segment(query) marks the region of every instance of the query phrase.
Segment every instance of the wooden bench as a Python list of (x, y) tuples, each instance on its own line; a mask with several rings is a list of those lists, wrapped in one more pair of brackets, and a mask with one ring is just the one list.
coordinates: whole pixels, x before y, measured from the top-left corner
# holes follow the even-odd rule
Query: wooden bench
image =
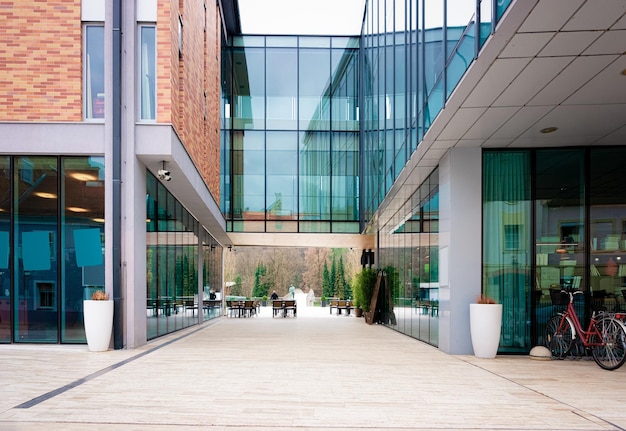
[(290, 313), (295, 317), (297, 317), (297, 305), (296, 300), (272, 300), (272, 307), (273, 317), (282, 314), (283, 317), (286, 317)]
[(339, 300), (332, 300), (330, 301), (329, 310), (330, 314), (332, 314), (333, 308), (337, 309)]

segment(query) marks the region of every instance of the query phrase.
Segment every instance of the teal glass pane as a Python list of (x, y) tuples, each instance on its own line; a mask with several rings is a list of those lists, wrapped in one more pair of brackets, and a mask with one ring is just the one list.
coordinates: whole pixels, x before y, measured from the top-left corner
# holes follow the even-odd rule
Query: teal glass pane
[(298, 51), (294, 48), (268, 48), (266, 52), (266, 66), (267, 70), (266, 79), (266, 103), (267, 107), (266, 124), (266, 129), (277, 129), (296, 130), (298, 125)]
[(300, 221), (299, 226), (300, 232), (305, 233), (330, 233), (330, 222), (322, 222), (304, 221)]
[(266, 219), (297, 220), (298, 157), (298, 134), (294, 132), (267, 132), (267, 157), (266, 168), (267, 172), (266, 179), (267, 183), (266, 200)]
[(358, 138), (357, 134), (336, 132), (332, 136), (332, 182), (331, 186), (332, 194), (332, 220), (346, 220), (359, 221), (359, 216), (358, 208), (359, 194), (358, 146)]
[(14, 340), (18, 342), (58, 343), (58, 312), (59, 308), (58, 263), (59, 234), (57, 230), (58, 216), (59, 182), (58, 161), (57, 157), (16, 157), (14, 161), (13, 192), (13, 206), (14, 214), (13, 237), (14, 249), (20, 253), (13, 253), (13, 266), (14, 270), (13, 285), (13, 320)]
[(460, 0), (447, 0), (446, 9), (447, 13), (446, 18), (446, 39), (448, 43), (446, 53), (446, 59), (449, 61), (462, 34), (467, 34), (470, 27), (474, 26), (476, 7), (476, 1)]
[(299, 160), (300, 171), (299, 178), (299, 220), (330, 220), (330, 168), (331, 164), (330, 155), (330, 133), (322, 132), (320, 133), (302, 133), (300, 137)]
[(480, 37), (480, 47), (482, 47), (491, 33), (492, 29), (492, 0), (480, 0), (480, 27), (479, 31)]
[(474, 59), (474, 34), (473, 25), (468, 28), (457, 47), (446, 69), (446, 99), (448, 99), (467, 70)]
[(249, 131), (244, 134), (234, 134), (233, 139), (232, 165), (233, 179), (233, 218), (264, 217), (265, 203), (265, 137), (263, 132), (257, 131), (253, 132)]
[(330, 38), (326, 37), (302, 36), (298, 36), (299, 48), (330, 48), (330, 44), (331, 42)]
[(233, 129), (263, 129), (265, 125), (265, 53), (263, 48), (235, 48), (233, 51), (233, 64), (232, 87), (233, 97), (231, 111)]
[(332, 71), (332, 103), (331, 110), (333, 130), (344, 130), (357, 131), (359, 127), (358, 124), (358, 115), (359, 111), (358, 100), (359, 83), (358, 72), (358, 50), (345, 50), (333, 49), (331, 53)]
[(105, 290), (104, 235), (104, 216), (105, 198), (104, 175), (104, 157), (62, 157), (61, 193), (64, 210), (61, 215), (61, 249), (66, 250), (62, 261), (61, 306), (61, 342), (85, 342), (82, 313), (82, 300), (91, 298), (91, 294), (97, 289)]
[(424, 134), (429, 129), (432, 123), (443, 108), (444, 104), (443, 85), (443, 81), (442, 79), (437, 82), (437, 84), (429, 95), (424, 107)]
[(300, 129), (314, 131), (328, 130), (330, 127), (330, 101), (328, 97), (329, 92), (330, 74), (330, 50), (326, 49), (300, 49), (299, 54), (299, 86), (298, 101), (300, 110), (299, 114), (300, 118)]
[(359, 222), (332, 222), (332, 233), (360, 233), (359, 227), (360, 229)]
[(531, 247), (532, 219), (532, 207), (530, 189), (530, 151), (492, 152), (488, 151), (483, 154), (483, 280), (482, 293), (503, 304), (503, 322), (499, 350), (504, 351), (527, 351), (530, 347), (530, 319), (526, 312), (529, 308), (531, 282), (532, 251)]
[[(10, 258), (10, 237), (11, 201), (3, 198), (0, 202), (0, 271), (8, 273)], [(11, 298), (10, 294), (11, 286), (11, 277), (9, 275), (2, 278), (2, 283), (0, 286), (0, 343), (7, 343), (11, 342), (10, 325), (11, 321), (10, 317), (11, 303)], [(12, 178), (11, 172), (10, 157), (0, 157), (0, 176), (3, 178)], [(0, 195), (5, 196), (10, 196), (11, 190), (11, 185), (10, 181), (2, 181), (0, 184)]]
[(496, 19), (498, 23), (508, 8), (512, 1), (513, 0), (498, 0), (496, 4)]

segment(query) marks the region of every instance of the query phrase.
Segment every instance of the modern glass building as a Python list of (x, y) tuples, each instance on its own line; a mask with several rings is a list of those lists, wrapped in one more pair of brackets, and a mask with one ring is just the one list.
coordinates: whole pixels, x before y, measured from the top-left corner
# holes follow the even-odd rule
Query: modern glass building
[[(596, 304), (623, 310), (626, 281), (619, 272), (626, 232), (620, 227), (624, 203), (620, 193), (599, 178), (605, 174), (613, 185), (624, 179), (615, 167), (624, 161), (624, 119), (618, 119), (626, 101), (625, 93), (608, 95), (599, 85), (605, 79), (623, 87), (625, 59), (615, 42), (624, 29), (624, 4), (610, 2), (611, 13), (594, 11), (592, 1), (558, 4), (548, 1), (491, 1), (367, 0), (360, 37), (345, 45), (355, 53), (342, 53), (337, 38), (290, 36), (233, 36), (226, 44), (223, 71), (223, 208), (229, 232), (340, 232), (353, 223), (335, 224), (340, 220), (359, 222), (358, 233), (375, 238), (377, 267), (386, 271), (388, 290), (384, 295), (385, 325), (453, 353), (471, 353), (468, 304), (482, 293), (495, 298), (505, 309), (499, 352), (525, 353), (541, 342), (544, 325), (553, 311), (548, 290), (560, 286), (577, 286), (587, 293), (579, 308), (586, 313)], [(347, 202), (358, 202), (358, 215), (335, 205), (349, 177), (359, 174)], [(315, 158), (294, 132), (316, 137)], [(313, 178), (311, 160), (324, 160)], [(355, 160), (348, 170), (335, 160)], [(277, 206), (281, 208), (281, 223), (275, 223)], [(336, 146), (343, 135), (350, 146)], [(309, 211), (309, 202), (321, 210)], [(282, 170), (276, 183), (275, 171)]]
[(196, 2), (161, 0), (70, 0), (64, 13), (48, 5), (43, 13), (26, 1), (11, 1), (9, 7), (19, 16), (42, 20), (56, 41), (75, 48), (62, 54), (33, 39), (21, 20), (8, 19), (0, 38), (10, 48), (0, 98), (1, 205), (0, 210), (0, 343), (84, 343), (81, 301), (96, 289), (105, 289), (116, 303), (113, 347), (135, 348), (151, 339), (220, 316), (223, 249), (253, 245), (346, 247), (375, 250), (375, 266), (385, 271), (387, 283), (380, 302), (386, 311), (381, 323), (453, 354), (470, 354), (469, 305), (480, 293), (493, 297), (505, 307), (500, 353), (525, 353), (542, 341), (543, 326), (553, 310), (549, 290), (563, 286), (583, 289), (582, 314), (598, 303), (610, 309), (625, 309), (626, 273), (626, 194), (621, 191), (626, 159), (626, 59), (622, 42), (626, 31), (626, 3), (619, 0), (365, 0), (361, 33), (350, 36), (250, 35), (241, 32), (238, 1)]

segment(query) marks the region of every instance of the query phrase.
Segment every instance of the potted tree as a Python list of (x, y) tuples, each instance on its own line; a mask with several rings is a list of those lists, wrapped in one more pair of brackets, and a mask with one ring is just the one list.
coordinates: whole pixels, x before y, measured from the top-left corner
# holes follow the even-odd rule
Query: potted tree
[(476, 302), (470, 304), (470, 335), (475, 357), (484, 358), (495, 358), (499, 345), (501, 329), (503, 307), (493, 299), (484, 295), (481, 295), (476, 298)]
[(358, 318), (364, 313), (370, 312), (370, 307), (375, 285), (376, 284), (377, 272), (371, 268), (362, 268), (354, 277), (352, 285), (354, 298), (355, 310), (355, 314)]
[(112, 333), (113, 317), (113, 302), (103, 290), (97, 290), (92, 295), (91, 300), (83, 300), (83, 312), (85, 332), (89, 350), (96, 352), (104, 351), (108, 350)]
[(326, 296), (322, 296), (321, 299), (321, 307), (326, 307), (327, 303), (327, 299)]

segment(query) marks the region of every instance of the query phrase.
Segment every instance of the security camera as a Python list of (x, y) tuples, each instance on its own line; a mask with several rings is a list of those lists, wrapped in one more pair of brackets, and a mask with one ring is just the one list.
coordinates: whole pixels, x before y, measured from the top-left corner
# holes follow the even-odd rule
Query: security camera
[(159, 169), (161, 170), (158, 170), (158, 176), (161, 181), (170, 181), (171, 179), (171, 172), (167, 170), (163, 169)]

